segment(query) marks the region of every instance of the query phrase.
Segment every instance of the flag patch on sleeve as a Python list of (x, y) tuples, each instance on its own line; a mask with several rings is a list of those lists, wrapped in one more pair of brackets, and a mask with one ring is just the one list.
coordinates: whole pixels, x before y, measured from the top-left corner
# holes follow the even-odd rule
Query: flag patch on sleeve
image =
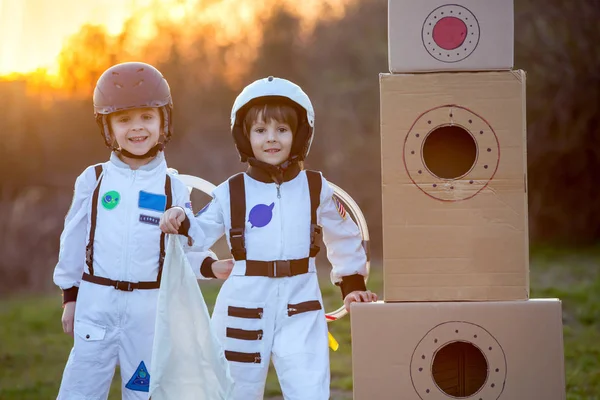
[(335, 205), (336, 209), (341, 217), (343, 218), (341, 219), (346, 219), (347, 214), (345, 209), (343, 205), (336, 196), (333, 196), (332, 198)]

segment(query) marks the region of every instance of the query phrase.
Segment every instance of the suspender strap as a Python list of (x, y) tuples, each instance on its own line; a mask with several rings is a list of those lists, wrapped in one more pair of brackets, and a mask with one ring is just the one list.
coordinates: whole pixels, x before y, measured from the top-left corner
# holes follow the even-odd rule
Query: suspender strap
[[(90, 273), (84, 273), (82, 279), (89, 282), (107, 286), (113, 286), (117, 289), (126, 291), (130, 291), (136, 289), (155, 289), (159, 287), (161, 279), (165, 256), (165, 244), (166, 236), (164, 232), (161, 232), (160, 241), (160, 245), (159, 266), (157, 280), (153, 282), (141, 282), (135, 283), (123, 281), (116, 281), (106, 278), (94, 276), (93, 263), (94, 242), (97, 216), (97, 206), (101, 181), (102, 165), (97, 165), (95, 169), (97, 184), (92, 197), (91, 223), (89, 240), (86, 249), (86, 263)], [(166, 210), (172, 207), (172, 188), (170, 175), (166, 174), (165, 182)]]
[(86, 248), (86, 263), (89, 269), (90, 275), (93, 275), (93, 245), (95, 236), (97, 213), (97, 206), (100, 188), (102, 179), (100, 178), (102, 171), (102, 165), (96, 165), (95, 168), (96, 181), (97, 181), (95, 189), (93, 193), (92, 201), (91, 220), (90, 234)]
[(322, 231), (321, 227), (317, 223), (317, 210), (320, 204), (320, 199), (322, 184), (321, 175), (315, 171), (307, 170), (306, 173), (307, 176), (309, 189), (311, 206), (311, 220), (310, 243), (310, 257), (315, 257), (321, 249), (316, 243)]
[[(231, 220), (230, 239), (232, 256), (237, 261), (246, 259), (245, 236), (245, 222), (246, 206), (244, 176), (242, 172), (229, 179), (230, 208)], [(321, 233), (321, 228), (317, 223), (317, 210), (320, 204), (320, 199), (322, 184), (321, 176), (319, 172), (306, 170), (310, 195), (311, 211), (310, 249), (309, 256), (314, 258), (321, 249), (317, 244), (317, 240)]]
[[(160, 241), (160, 245), (159, 266), (157, 280), (156, 282), (160, 285), (164, 263), (165, 255), (165, 246), (166, 236), (164, 232), (161, 232)], [(165, 183), (166, 205), (165, 211), (166, 210), (170, 209), (172, 205), (172, 194), (171, 181), (170, 176), (166, 173)]]
[(246, 207), (245, 192), (244, 175), (243, 173), (239, 173), (229, 179), (230, 208), (231, 220), (230, 239), (232, 256), (237, 261), (246, 259), (246, 253), (244, 233), (245, 231), (245, 221)]

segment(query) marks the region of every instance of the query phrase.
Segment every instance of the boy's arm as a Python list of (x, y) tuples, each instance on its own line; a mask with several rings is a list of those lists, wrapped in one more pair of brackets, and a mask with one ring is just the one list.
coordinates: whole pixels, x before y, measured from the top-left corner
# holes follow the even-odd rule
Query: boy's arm
[(367, 273), (366, 264), (367, 260), (359, 228), (343, 209), (342, 205), (333, 199), (333, 190), (324, 177), (322, 180), (321, 201), (318, 211), (318, 222), (322, 227), (324, 244), (327, 248), (327, 256), (333, 267), (331, 274), (331, 279), (334, 284), (341, 287), (342, 296), (345, 300), (346, 295), (354, 291), (366, 291), (365, 278)]
[(65, 220), (64, 228), (60, 238), (60, 247), (58, 261), (54, 271), (53, 278), (54, 283), (63, 290), (63, 304), (76, 300), (81, 280), (85, 265), (85, 259), (86, 255), (85, 251), (88, 238), (87, 231), (89, 205), (96, 182), (94, 168), (89, 166), (77, 179), (75, 183), (73, 199)]
[(216, 254), (211, 251), (202, 252), (196, 251), (186, 251), (186, 256), (191, 266), (197, 279), (212, 279), (216, 277), (212, 269), (212, 264), (218, 260)]
[(184, 210), (187, 223), (183, 224), (188, 227), (183, 234), (192, 240), (185, 242), (184, 249), (189, 262), (192, 267), (194, 273), (198, 279), (208, 279), (215, 278), (212, 268), (212, 264), (219, 259), (216, 254), (209, 249), (224, 233), (220, 209), (214, 200), (208, 204), (197, 214), (198, 218), (205, 213), (211, 208), (211, 212), (201, 221), (196, 221), (191, 204), (189, 192), (182, 182), (178, 180), (178, 186), (183, 187), (177, 191), (182, 194), (178, 196), (174, 205)]

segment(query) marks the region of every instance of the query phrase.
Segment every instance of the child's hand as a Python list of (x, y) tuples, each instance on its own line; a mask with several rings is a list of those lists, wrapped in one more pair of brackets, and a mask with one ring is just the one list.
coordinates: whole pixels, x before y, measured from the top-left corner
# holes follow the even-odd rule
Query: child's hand
[(212, 270), (215, 276), (219, 279), (227, 279), (231, 273), (234, 265), (234, 259), (228, 259), (224, 260), (215, 261), (212, 265)]
[(378, 298), (376, 294), (372, 292), (368, 290), (366, 291), (354, 291), (345, 296), (344, 305), (347, 311), (350, 312), (350, 304), (353, 302), (376, 302)]
[(177, 207), (173, 207), (165, 211), (160, 220), (159, 228), (165, 233), (170, 234), (177, 234), (182, 222), (185, 220), (185, 213), (182, 208)]
[(63, 315), (61, 320), (64, 333), (68, 334), (73, 336), (74, 322), (74, 318), (76, 302), (72, 301), (68, 302), (64, 305)]

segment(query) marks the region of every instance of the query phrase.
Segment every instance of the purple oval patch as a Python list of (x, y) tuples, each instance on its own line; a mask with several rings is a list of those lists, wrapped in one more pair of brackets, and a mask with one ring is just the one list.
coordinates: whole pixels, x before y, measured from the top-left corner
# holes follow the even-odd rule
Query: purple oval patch
[(272, 217), (272, 211), (274, 207), (274, 203), (269, 204), (271, 205), (259, 204), (252, 208), (249, 214), (249, 221), (252, 228), (257, 227), (263, 227), (267, 225), (271, 221)]

